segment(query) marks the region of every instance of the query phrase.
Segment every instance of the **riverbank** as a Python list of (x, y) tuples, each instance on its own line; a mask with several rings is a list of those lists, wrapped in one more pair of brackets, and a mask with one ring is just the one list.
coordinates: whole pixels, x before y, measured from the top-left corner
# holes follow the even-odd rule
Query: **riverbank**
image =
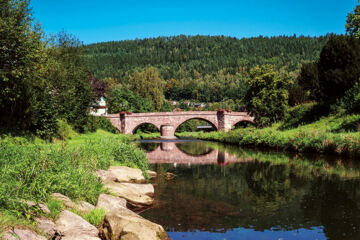
[[(49, 143), (40, 140), (28, 141), (24, 138), (8, 137), (0, 140), (0, 234), (16, 226), (20, 226), (37, 230), (35, 218), (49, 215), (29, 206), (26, 201), (45, 204), (52, 210), (54, 204), (51, 194), (56, 193), (62, 194), (76, 202), (85, 201), (95, 206), (100, 195), (109, 193), (100, 178), (94, 174), (97, 169), (107, 170), (111, 166), (124, 166), (141, 169), (145, 177), (149, 177), (147, 173), (148, 168), (147, 159), (145, 153), (128, 142), (139, 137), (116, 134), (112, 134), (98, 129), (98, 132), (73, 136), (71, 139)], [(57, 214), (49, 214), (55, 219)]]
[(295, 124), (288, 121), (277, 123), (269, 127), (260, 129), (252, 128), (242, 128), (227, 132), (222, 131), (205, 133), (204, 132), (186, 133), (177, 133), (177, 137), (189, 137), (219, 142), (235, 144), (243, 146), (252, 146), (299, 152), (327, 153), (351, 157), (360, 157), (360, 135), (359, 131), (360, 125), (360, 114), (354, 115), (341, 115), (325, 117), (307, 124), (300, 124), (295, 127), (289, 127)]

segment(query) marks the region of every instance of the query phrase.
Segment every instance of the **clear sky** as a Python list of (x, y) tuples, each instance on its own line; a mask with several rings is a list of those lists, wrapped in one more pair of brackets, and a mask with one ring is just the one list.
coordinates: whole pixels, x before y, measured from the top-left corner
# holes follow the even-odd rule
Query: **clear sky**
[(64, 30), (76, 36), (85, 43), (90, 43), (162, 36), (172, 36), (181, 34), (190, 35), (221, 35), (239, 37), (291, 35), (295, 34), (315, 36), (324, 35), (328, 33), (344, 33), (346, 16), (358, 4), (356, 0), (221, 0), (214, 1), (210, 0), (62, 0), (58, 1), (50, 0), (32, 0), (31, 4), (35, 18), (40, 21), (46, 33), (55, 33)]

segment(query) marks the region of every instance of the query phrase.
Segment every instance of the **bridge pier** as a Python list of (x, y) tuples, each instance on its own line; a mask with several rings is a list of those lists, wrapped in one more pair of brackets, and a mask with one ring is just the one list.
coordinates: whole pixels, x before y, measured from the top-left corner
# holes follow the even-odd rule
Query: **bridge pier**
[(161, 151), (171, 151), (175, 149), (176, 147), (175, 143), (172, 141), (170, 142), (162, 142), (160, 143), (160, 147)]
[(165, 124), (167, 125), (161, 125), (160, 128), (161, 138), (166, 139), (176, 139), (175, 134), (174, 136), (175, 131), (174, 126), (169, 124)]

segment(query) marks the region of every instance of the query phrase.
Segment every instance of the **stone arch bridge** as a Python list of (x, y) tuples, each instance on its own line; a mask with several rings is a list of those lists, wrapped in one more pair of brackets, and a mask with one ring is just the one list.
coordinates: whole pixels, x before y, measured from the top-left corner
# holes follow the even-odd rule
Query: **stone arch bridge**
[(106, 116), (119, 131), (124, 134), (133, 134), (137, 129), (140, 126), (147, 123), (155, 126), (159, 129), (162, 138), (174, 138), (175, 130), (183, 123), (192, 119), (200, 119), (208, 122), (218, 130), (223, 130), (227, 131), (231, 130), (234, 125), (240, 122), (247, 122), (254, 123), (254, 118), (244, 112), (209, 111), (186, 111), (184, 112), (168, 112), (146, 113), (130, 113), (110, 114)]

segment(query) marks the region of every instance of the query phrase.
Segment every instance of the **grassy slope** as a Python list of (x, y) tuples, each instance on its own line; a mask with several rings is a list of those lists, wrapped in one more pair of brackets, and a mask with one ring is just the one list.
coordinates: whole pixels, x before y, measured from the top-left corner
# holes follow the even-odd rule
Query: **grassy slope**
[(118, 134), (113, 134), (100, 130), (94, 133), (78, 135), (64, 142), (58, 142), (54, 144), (45, 143), (39, 140), (28, 142), (20, 138), (7, 138), (0, 140), (0, 232), (11, 226), (18, 224), (24, 225), (25, 224), (31, 225), (32, 220), (39, 214), (35, 209), (28, 209), (28, 207), (21, 203), (21, 200), (28, 200), (47, 203), (51, 202), (50, 195), (54, 192), (59, 192), (75, 200), (85, 200), (91, 203), (95, 204), (99, 194), (106, 191), (100, 181), (93, 173), (95, 169), (105, 169), (112, 165), (124, 165), (132, 167), (136, 167), (146, 171), (148, 167), (145, 153), (140, 150), (129, 143), (128, 141), (138, 136), (131, 137)]
[(183, 137), (194, 137), (206, 140), (210, 140), (247, 146), (253, 146), (266, 147), (302, 152), (330, 153), (355, 157), (360, 157), (360, 134), (357, 129), (360, 122), (360, 114), (355, 115), (348, 115), (324, 117), (311, 123), (291, 128), (286, 129), (285, 126), (289, 125), (289, 121), (282, 123), (277, 123), (270, 127), (261, 129), (249, 128), (237, 129), (227, 133), (223, 132), (197, 133), (183, 133), (177, 135)]

